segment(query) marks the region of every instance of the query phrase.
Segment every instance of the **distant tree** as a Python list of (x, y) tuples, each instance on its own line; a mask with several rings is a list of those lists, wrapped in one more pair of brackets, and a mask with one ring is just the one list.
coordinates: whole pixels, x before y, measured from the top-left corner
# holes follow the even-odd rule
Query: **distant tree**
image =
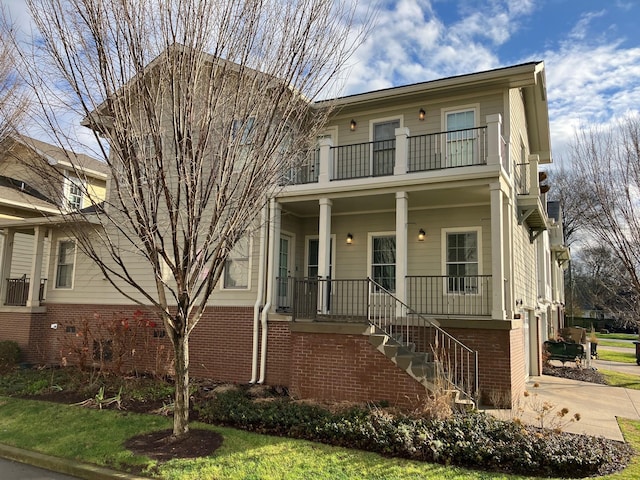
[(579, 239), (580, 231), (585, 226), (586, 205), (583, 198), (583, 194), (582, 175), (570, 166), (561, 165), (558, 169), (548, 171), (549, 179), (549, 183), (552, 187), (549, 192), (549, 199), (559, 202), (562, 209), (563, 218), (562, 219), (563, 225), (564, 239), (567, 246), (571, 245)]
[[(111, 193), (104, 205), (71, 214), (69, 226), (82, 252), (94, 261), (105, 278), (121, 293), (133, 301), (156, 307), (174, 349), (176, 388), (173, 436), (178, 437), (188, 432), (189, 392), (189, 337), (204, 312), (232, 252), (254, 227), (265, 203), (308, 159), (331, 111), (330, 101), (317, 108), (310, 103), (342, 80), (345, 63), (369, 26), (354, 28), (355, 3), (327, 0), (212, 1), (204, 0), (28, 0), (38, 36), (34, 56), (24, 53), (25, 77), (39, 100), (47, 123), (65, 147), (69, 141), (59, 119), (60, 107), (78, 114), (93, 131), (94, 155), (102, 159), (110, 170)], [(140, 275), (141, 265), (148, 273)]]
[(573, 258), (574, 299), (580, 309), (600, 311), (607, 317), (616, 319), (625, 326), (636, 322), (638, 312), (638, 296), (633, 290), (627, 274), (621, 262), (614, 254), (611, 248), (606, 246), (597, 246), (583, 248)]
[(573, 189), (579, 191), (585, 234), (592, 245), (598, 245), (605, 248), (616, 261), (612, 263), (619, 277), (626, 285), (623, 290), (631, 303), (640, 296), (640, 116), (636, 114), (628, 116), (609, 128), (592, 127), (579, 130), (576, 134), (570, 152), (570, 158), (573, 171), (577, 179)]

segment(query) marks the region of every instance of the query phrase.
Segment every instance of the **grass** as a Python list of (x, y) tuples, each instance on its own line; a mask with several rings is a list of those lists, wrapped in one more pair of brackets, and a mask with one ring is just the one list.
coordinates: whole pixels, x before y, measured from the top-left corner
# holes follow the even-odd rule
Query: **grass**
[(640, 375), (629, 374), (600, 369), (597, 371), (604, 376), (606, 381), (608, 385), (617, 387), (621, 387), (631, 389), (640, 390)]
[(127, 465), (135, 465), (146, 471), (145, 475), (155, 475), (168, 480), (194, 480), (204, 478), (247, 479), (294, 479), (303, 478), (326, 479), (381, 479), (398, 480), (421, 479), (521, 479), (526, 477), (474, 471), (441, 465), (387, 458), (371, 453), (329, 446), (306, 441), (260, 435), (228, 428), (215, 427), (194, 422), (191, 428), (209, 428), (221, 433), (224, 438), (223, 446), (211, 457), (192, 459), (175, 459), (159, 466), (145, 457), (137, 457), (123, 447), (124, 440), (139, 433), (169, 428), (170, 420), (163, 417), (105, 410), (100, 411), (53, 403), (0, 397), (0, 443), (36, 451), (55, 456), (124, 470)]
[(617, 341), (613, 340), (600, 339), (598, 342), (598, 345), (605, 346), (625, 348), (631, 349), (635, 349), (635, 345), (633, 343)]
[(611, 333), (607, 334), (596, 333), (596, 336), (600, 339), (623, 340), (638, 340), (639, 337), (638, 334)]
[(635, 351), (626, 352), (622, 352), (607, 350), (601, 349), (603, 350), (598, 350), (598, 359), (601, 360), (623, 363), (636, 364), (636, 356)]

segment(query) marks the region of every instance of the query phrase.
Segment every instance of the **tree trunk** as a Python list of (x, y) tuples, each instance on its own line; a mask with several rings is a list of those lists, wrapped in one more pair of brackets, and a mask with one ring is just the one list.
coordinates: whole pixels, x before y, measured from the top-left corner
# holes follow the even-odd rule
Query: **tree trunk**
[(173, 436), (176, 438), (187, 434), (189, 430), (189, 340), (188, 335), (181, 336), (176, 334), (176, 341), (174, 342), (175, 364), (175, 398), (174, 415)]

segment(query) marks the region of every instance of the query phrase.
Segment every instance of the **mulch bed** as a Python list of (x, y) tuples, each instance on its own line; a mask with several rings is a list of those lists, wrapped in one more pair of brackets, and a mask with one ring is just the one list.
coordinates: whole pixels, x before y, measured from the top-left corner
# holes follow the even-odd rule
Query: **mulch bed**
[(141, 435), (131, 438), (125, 443), (125, 447), (138, 455), (143, 455), (161, 462), (167, 461), (176, 458), (194, 458), (210, 456), (218, 448), (222, 445), (223, 440), (223, 436), (211, 430), (201, 429), (192, 429), (184, 436), (177, 439), (172, 437), (172, 430), (164, 430)]
[(571, 366), (556, 366), (548, 364), (543, 366), (543, 374), (546, 375), (565, 378), (599, 384), (606, 384), (606, 382), (603, 375), (595, 369), (591, 368), (578, 368)]

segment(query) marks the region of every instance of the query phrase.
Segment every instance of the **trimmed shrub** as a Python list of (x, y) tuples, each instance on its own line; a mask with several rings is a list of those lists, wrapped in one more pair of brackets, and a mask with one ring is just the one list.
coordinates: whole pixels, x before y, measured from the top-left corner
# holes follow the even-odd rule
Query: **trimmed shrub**
[(19, 363), (21, 354), (19, 346), (15, 341), (3, 340), (5, 341), (0, 341), (0, 366), (4, 367), (17, 365)]
[(334, 445), (371, 451), (385, 455), (465, 467), (527, 475), (533, 472), (541, 476), (581, 477), (599, 475), (623, 468), (629, 461), (633, 450), (626, 444), (605, 439), (564, 433), (523, 425), (517, 422), (500, 420), (483, 413), (475, 412), (454, 415), (445, 420), (432, 420), (392, 414), (384, 410), (357, 408), (335, 413), (318, 406), (294, 402), (286, 398), (276, 398), (253, 401), (242, 388), (216, 394), (214, 398), (198, 407), (200, 419), (257, 432), (307, 439)]

